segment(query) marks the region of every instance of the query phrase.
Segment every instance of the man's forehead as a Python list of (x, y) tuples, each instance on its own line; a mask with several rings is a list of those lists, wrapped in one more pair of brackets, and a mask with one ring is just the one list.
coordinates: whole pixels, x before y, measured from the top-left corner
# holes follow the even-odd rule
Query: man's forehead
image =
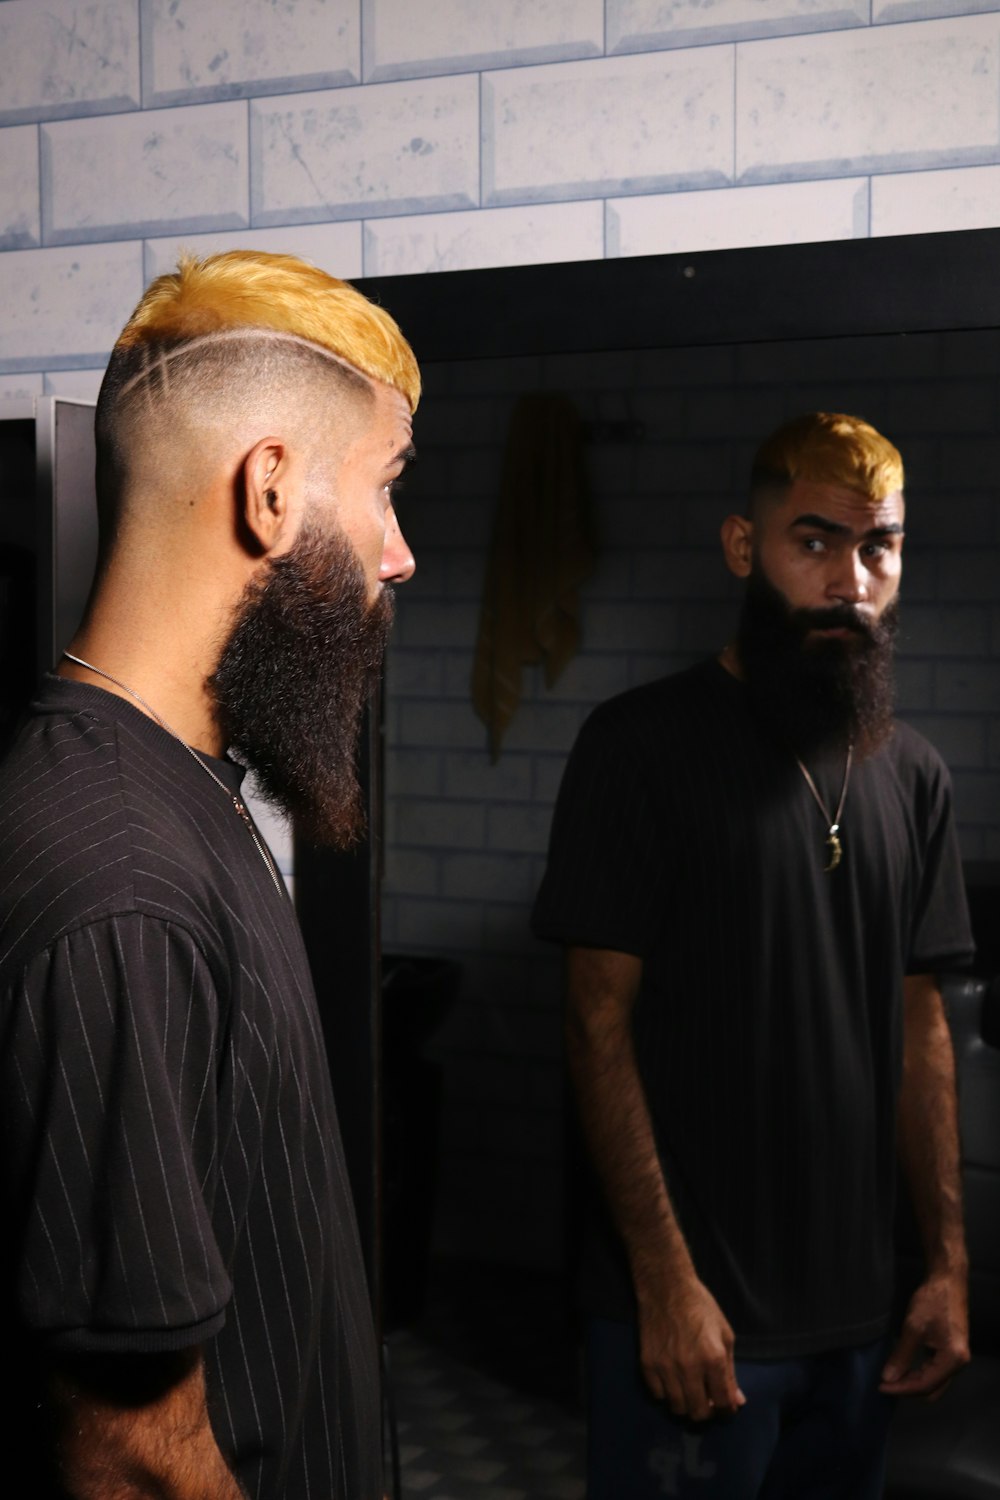
[(781, 507), (782, 517), (786, 524), (793, 524), (800, 515), (822, 516), (858, 530), (901, 525), (905, 515), (905, 499), (902, 491), (896, 490), (881, 497), (876, 497), (840, 484), (812, 480), (796, 479), (784, 497)]

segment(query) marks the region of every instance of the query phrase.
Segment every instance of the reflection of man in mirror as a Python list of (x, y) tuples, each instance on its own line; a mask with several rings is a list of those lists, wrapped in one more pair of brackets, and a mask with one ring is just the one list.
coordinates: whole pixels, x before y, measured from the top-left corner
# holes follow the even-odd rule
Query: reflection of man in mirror
[[(754, 462), (749, 508), (721, 528), (725, 563), (747, 585), (737, 636), (716, 659), (603, 704), (586, 723), (566, 769), (534, 921), (537, 932), (568, 947), (568, 1050), (585, 1132), (608, 1212), (596, 1208), (581, 1273), (588, 1322), (590, 1500), (670, 1494), (732, 1500), (872, 1500), (881, 1494), (889, 1395), (938, 1392), (968, 1357), (965, 1270), (952, 1053), (936, 975), (970, 959), (971, 945), (947, 772), (933, 748), (891, 714), (891, 659), (903, 546), (903, 468), (896, 449), (862, 420), (816, 413), (789, 423), (764, 443)], [(927, 1268), (897, 1339), (889, 1339), (896, 1150), (901, 1157), (925, 1241)]]
[(382, 1496), (378, 1376), (371, 1313), (311, 979), (293, 909), (271, 854), (241, 800), (242, 768), (315, 839), (343, 846), (358, 834), (361, 813), (354, 764), (359, 718), (391, 621), (392, 585), (414, 571), (391, 498), (409, 453), (420, 376), (395, 323), (349, 286), (294, 258), (236, 252), (182, 265), (150, 286), (113, 350), (96, 411), (100, 560), (88, 610), (55, 675), (48, 676), (0, 775), (0, 1128), (4, 1222), (2, 1328), (11, 1386), (1, 1425), (5, 1463), (33, 1495), (234, 1500), (239, 1496), (377, 1500)]

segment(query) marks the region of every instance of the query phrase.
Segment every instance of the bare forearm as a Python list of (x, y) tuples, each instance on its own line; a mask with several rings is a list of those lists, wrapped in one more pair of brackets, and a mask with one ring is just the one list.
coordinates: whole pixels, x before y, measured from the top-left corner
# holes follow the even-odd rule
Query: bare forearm
[(900, 1157), (921, 1233), (929, 1272), (965, 1274), (966, 1264), (962, 1210), (959, 1139), (953, 1051), (947, 1021), (937, 984), (928, 976), (913, 976), (906, 980), (904, 1058), (898, 1117)]
[(626, 1247), (639, 1295), (666, 1277), (674, 1279), (694, 1276), (692, 1261), (670, 1201), (635, 1056), (628, 1014), (610, 1013), (585, 992), (594, 985), (594, 974), (574, 965), (571, 954), (569, 966), (570, 1002), (567, 1019), (567, 1053), (584, 1135), (616, 1225)]
[[(179, 1355), (132, 1360), (124, 1356), (89, 1361), (63, 1362), (53, 1371), (50, 1386), (55, 1434), (55, 1451), (60, 1487), (71, 1500), (245, 1500), (245, 1493), (227, 1465), (215, 1441), (206, 1409), (203, 1366), (200, 1357)], [(129, 1369), (139, 1368), (137, 1378), (129, 1382)], [(154, 1360), (154, 1375), (150, 1379), (148, 1359)]]
[(638, 1308), (640, 1361), (646, 1383), (654, 1397), (666, 1400), (677, 1415), (705, 1421), (714, 1411), (735, 1411), (744, 1401), (735, 1379), (733, 1331), (709, 1289), (700, 1282), (668, 1195), (631, 1037), (631, 1014), (641, 975), (640, 960), (605, 950), (571, 949), (568, 955), (568, 1053), (584, 1131), (599, 1176), (630, 1261)]

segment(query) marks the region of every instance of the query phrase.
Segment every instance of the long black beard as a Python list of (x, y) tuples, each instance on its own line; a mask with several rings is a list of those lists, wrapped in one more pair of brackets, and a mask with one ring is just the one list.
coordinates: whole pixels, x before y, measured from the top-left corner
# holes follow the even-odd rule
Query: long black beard
[[(876, 622), (849, 605), (813, 610), (792, 608), (784, 596), (758, 569), (748, 579), (738, 631), (739, 654), (752, 710), (765, 732), (785, 742), (800, 756), (853, 744), (858, 757), (870, 755), (891, 736), (894, 701), (893, 651), (898, 622), (898, 604), (894, 599)], [(847, 639), (810, 638), (809, 631), (819, 628), (845, 628), (853, 633)]]
[(363, 571), (349, 540), (338, 532), (327, 535), (310, 526), (287, 553), (269, 562), (261, 577), (249, 584), (237, 609), (236, 621), (208, 684), (233, 756), (251, 769), (262, 797), (290, 816), (297, 830), (313, 842), (345, 849), (358, 841), (366, 826), (357, 767), (358, 740), (363, 710), (380, 672), (393, 614), (392, 590), (384, 586), (374, 605), (369, 603)]

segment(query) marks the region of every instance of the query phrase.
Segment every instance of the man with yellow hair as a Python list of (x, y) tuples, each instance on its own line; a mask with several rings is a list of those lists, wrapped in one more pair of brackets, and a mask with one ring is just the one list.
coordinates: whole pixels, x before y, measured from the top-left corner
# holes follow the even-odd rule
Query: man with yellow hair
[(6, 1218), (3, 1334), (19, 1390), (5, 1400), (4, 1463), (35, 1494), (122, 1500), (143, 1497), (380, 1500), (380, 1393), (371, 1314), (311, 980), (293, 910), (271, 854), (240, 797), (242, 770), (314, 840), (347, 846), (363, 822), (354, 765), (360, 713), (380, 664), (392, 611), (392, 588), (415, 568), (394, 514), (393, 493), (412, 450), (411, 419), (420, 392), (416, 362), (394, 322), (349, 286), (292, 257), (237, 252), (183, 263), (150, 286), (113, 350), (96, 410), (100, 559), (86, 614), (55, 675), (48, 677), (0, 774), (0, 1113)]
[[(894, 446), (860, 418), (816, 412), (786, 424), (756, 454), (747, 513), (729, 516), (721, 531), (726, 565), (747, 584), (737, 636), (716, 659), (603, 704), (582, 729), (560, 792), (534, 930), (567, 947), (569, 1062), (604, 1206), (595, 1202), (581, 1276), (589, 1331), (589, 1500), (678, 1496), (717, 1500), (878, 1500), (891, 1395), (934, 1394), (967, 1359), (966, 1266), (961, 1213), (953, 1059), (936, 976), (972, 955), (947, 771), (929, 744), (892, 717), (891, 660), (903, 547), (903, 464)], [(895, 1343), (888, 1338), (892, 1283), (892, 1218), (897, 1150), (906, 1173), (925, 1240), (928, 1269)]]

